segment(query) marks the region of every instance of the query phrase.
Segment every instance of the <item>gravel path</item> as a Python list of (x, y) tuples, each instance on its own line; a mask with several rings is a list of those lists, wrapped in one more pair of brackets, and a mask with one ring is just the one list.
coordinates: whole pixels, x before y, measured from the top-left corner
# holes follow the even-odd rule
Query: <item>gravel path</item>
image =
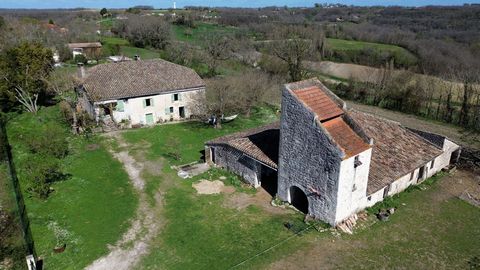
[(145, 181), (141, 176), (144, 169), (144, 164), (136, 161), (129, 153), (127, 149), (129, 145), (124, 141), (120, 133), (116, 132), (105, 134), (117, 142), (122, 150), (117, 152), (110, 149), (111, 154), (121, 162), (139, 196), (139, 203), (135, 218), (131, 222), (131, 226), (118, 242), (113, 246), (109, 246), (110, 252), (106, 255), (98, 259), (85, 269), (92, 270), (100, 270), (107, 269), (124, 270), (131, 269), (138, 264), (143, 255), (147, 255), (150, 240), (159, 233), (159, 231), (163, 224), (158, 214), (161, 210), (163, 205), (161, 192), (155, 195), (156, 203), (153, 207), (147, 200), (147, 195), (144, 191)]

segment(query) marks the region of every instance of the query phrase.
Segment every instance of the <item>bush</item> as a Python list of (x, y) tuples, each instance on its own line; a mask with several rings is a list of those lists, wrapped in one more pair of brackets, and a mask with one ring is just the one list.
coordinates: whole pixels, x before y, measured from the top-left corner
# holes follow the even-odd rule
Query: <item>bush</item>
[(39, 154), (48, 155), (52, 156), (56, 158), (61, 158), (65, 157), (68, 153), (68, 144), (66, 132), (63, 128), (56, 125), (48, 125), (45, 130), (41, 131), (33, 136), (29, 136), (26, 140), (26, 144), (28, 145), (30, 151), (35, 154)]
[(87, 64), (88, 60), (83, 54), (79, 54), (74, 57), (74, 62), (76, 63), (80, 63)]
[(25, 177), (27, 184), (27, 192), (35, 195), (42, 199), (46, 199), (50, 192), (50, 184), (56, 181), (64, 180), (65, 175), (61, 172), (58, 160), (52, 157), (47, 156), (43, 155), (33, 155), (27, 160), (25, 168)]

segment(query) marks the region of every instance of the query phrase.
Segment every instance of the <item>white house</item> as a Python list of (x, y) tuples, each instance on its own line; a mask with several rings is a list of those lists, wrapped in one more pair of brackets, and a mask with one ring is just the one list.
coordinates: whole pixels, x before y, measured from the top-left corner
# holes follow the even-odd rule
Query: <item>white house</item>
[(78, 68), (82, 82), (77, 89), (79, 93), (81, 106), (93, 117), (99, 122), (112, 120), (117, 123), (123, 123), (129, 126), (152, 125), (163, 122), (187, 119), (198, 113), (199, 103), (205, 93), (205, 83), (196, 72), (189, 68), (162, 60), (130, 61), (98, 65), (87, 70), (82, 67)]
[(240, 174), (246, 181), (255, 186), (262, 186), (273, 195), (292, 204), (303, 212), (332, 225), (336, 225), (353, 216), (358, 212), (381, 201), (386, 197), (399, 193), (411, 185), (416, 185), (457, 161), (460, 153), (460, 147), (444, 136), (406, 128), (399, 123), (387, 120), (377, 116), (348, 109), (345, 103), (316, 79), (285, 84), (282, 96), (281, 122), (218, 138), (206, 143), (206, 161)]

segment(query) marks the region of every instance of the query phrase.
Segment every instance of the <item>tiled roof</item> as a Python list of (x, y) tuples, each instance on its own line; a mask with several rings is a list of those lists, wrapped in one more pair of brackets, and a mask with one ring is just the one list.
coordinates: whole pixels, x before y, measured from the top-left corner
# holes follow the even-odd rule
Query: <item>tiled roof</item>
[(89, 43), (69, 43), (68, 46), (70, 49), (79, 48), (97, 48), (102, 47), (102, 46), (100, 42), (91, 42)]
[(153, 95), (165, 92), (203, 87), (205, 83), (195, 71), (189, 68), (159, 59), (153, 60), (129, 61), (97, 65), (87, 70), (83, 85), (91, 99), (95, 101), (99, 101)]
[(208, 145), (227, 145), (234, 148), (259, 161), (275, 169), (277, 169), (279, 145), (279, 133), (280, 123), (276, 122), (271, 124), (228, 135), (211, 140), (206, 143)]
[(318, 116), (318, 120), (322, 122), (328, 119), (342, 115), (344, 113), (342, 109), (326, 94), (317, 86), (313, 86), (304, 88), (293, 91), (295, 95), (311, 109)]
[(366, 134), (374, 140), (368, 183), (367, 193), (371, 194), (390, 184), (399, 178), (407, 174), (424, 165), (442, 153), (443, 151), (418, 135), (403, 127), (398, 123), (387, 120), (368, 114), (359, 112), (351, 109), (348, 114), (359, 124), (363, 127)]
[(344, 159), (354, 156), (370, 148), (371, 146), (361, 139), (348, 125), (340, 116), (331, 120), (327, 121), (322, 124), (338, 145), (346, 155)]
[(307, 85), (302, 85), (292, 91), (299, 100), (317, 116), (317, 119), (326, 130), (345, 155), (344, 158), (345, 159), (358, 154), (370, 148), (370, 145), (357, 134), (343, 119), (345, 113), (338, 103), (335, 102), (332, 97), (334, 93), (327, 93), (330, 91), (318, 81), (314, 80), (303, 81)]

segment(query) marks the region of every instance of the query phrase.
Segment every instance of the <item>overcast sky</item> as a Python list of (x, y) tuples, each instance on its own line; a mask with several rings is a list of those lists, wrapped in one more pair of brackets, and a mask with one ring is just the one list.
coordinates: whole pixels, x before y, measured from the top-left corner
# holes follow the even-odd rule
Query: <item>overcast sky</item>
[[(149, 5), (158, 8), (173, 7), (173, 1), (161, 0), (79, 0), (74, 1), (60, 0), (0, 0), (0, 8), (73, 8), (77, 7), (96, 8), (106, 7), (109, 8), (117, 8), (130, 7), (136, 5)], [(190, 6), (219, 6), (242, 7), (282, 6), (294, 6), (309, 7), (314, 5), (314, 3), (322, 3), (326, 1), (312, 0), (223, 0), (176, 0), (177, 7)], [(333, 3), (341, 3), (351, 5), (394, 5), (413, 6), (436, 5), (461, 5), (465, 3), (480, 3), (480, 0), (472, 0), (468, 1), (456, 0), (335, 0), (326, 2)]]

